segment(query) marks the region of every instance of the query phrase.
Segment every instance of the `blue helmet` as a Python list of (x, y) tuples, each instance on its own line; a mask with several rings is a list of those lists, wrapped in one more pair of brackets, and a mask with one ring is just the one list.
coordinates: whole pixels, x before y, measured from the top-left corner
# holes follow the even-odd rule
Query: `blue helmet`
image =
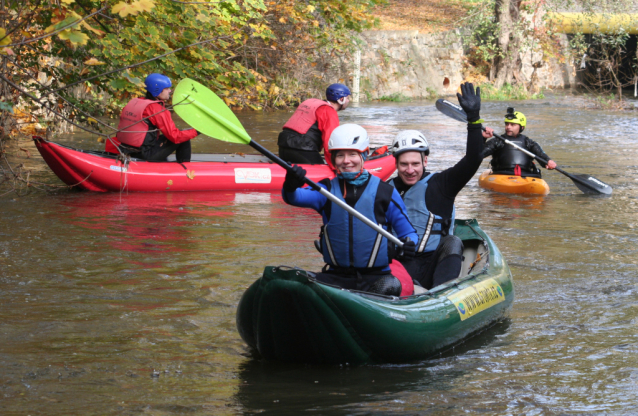
[(164, 89), (172, 86), (171, 80), (167, 76), (157, 73), (152, 73), (146, 77), (145, 82), (146, 88), (149, 93), (155, 97), (159, 96)]
[(326, 91), (326, 96), (327, 100), (335, 102), (344, 97), (351, 95), (350, 89), (345, 85), (338, 83), (336, 83), (329, 86)]

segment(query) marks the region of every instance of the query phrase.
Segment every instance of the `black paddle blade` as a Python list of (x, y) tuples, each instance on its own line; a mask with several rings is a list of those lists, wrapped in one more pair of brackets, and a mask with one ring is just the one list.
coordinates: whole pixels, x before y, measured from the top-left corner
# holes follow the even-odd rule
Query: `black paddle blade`
[(463, 109), (458, 105), (444, 99), (438, 99), (435, 104), (437, 109), (441, 112), (449, 117), (462, 122), (467, 123), (467, 115)]
[(589, 175), (585, 174), (569, 174), (568, 176), (579, 189), (583, 192), (587, 194), (600, 194), (611, 195), (612, 191), (612, 187), (609, 185)]

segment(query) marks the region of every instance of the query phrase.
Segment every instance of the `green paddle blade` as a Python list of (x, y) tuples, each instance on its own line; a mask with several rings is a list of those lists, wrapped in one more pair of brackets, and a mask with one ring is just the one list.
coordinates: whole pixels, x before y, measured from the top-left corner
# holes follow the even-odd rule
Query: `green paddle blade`
[(172, 100), (175, 112), (189, 125), (200, 132), (216, 139), (232, 143), (249, 144), (252, 140), (237, 118), (227, 105), (213, 92), (201, 84), (191, 79), (185, 78), (176, 86)]

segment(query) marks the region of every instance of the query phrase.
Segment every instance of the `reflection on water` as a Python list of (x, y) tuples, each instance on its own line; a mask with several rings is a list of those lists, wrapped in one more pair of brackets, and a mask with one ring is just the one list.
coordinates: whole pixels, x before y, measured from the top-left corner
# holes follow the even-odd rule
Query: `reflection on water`
[[(0, 408), (3, 414), (235, 414), (246, 413), (295, 414), (308, 410), (320, 414), (471, 414), (638, 413), (638, 340), (635, 335), (638, 311), (637, 237), (638, 122), (632, 114), (578, 109), (569, 96), (519, 103), (485, 103), (482, 113), (488, 124), (500, 128), (505, 107), (514, 106), (530, 119), (526, 133), (568, 172), (592, 174), (615, 187), (612, 197), (584, 196), (565, 175), (542, 171), (552, 191), (546, 197), (506, 195), (479, 189), (475, 177), (456, 200), (459, 218), (476, 217), (500, 248), (513, 270), (517, 296), (509, 321), (432, 360), (395, 366), (335, 367), (292, 366), (262, 361), (246, 348), (235, 328), (235, 309), (241, 295), (267, 265), (287, 264), (318, 271), (323, 262), (311, 243), (318, 236), (320, 217), (313, 211), (286, 207), (279, 194), (226, 192), (131, 194), (102, 194), (62, 191), (52, 194), (35, 193), (18, 199), (13, 195), (1, 196), (2, 218), (0, 224), (0, 335)], [(420, 129), (431, 144), (430, 169), (437, 170), (452, 166), (465, 152), (465, 127), (437, 112), (431, 102), (364, 104), (339, 113), (342, 121), (366, 125), (375, 144), (389, 144), (399, 129)], [(276, 151), (276, 136), (290, 112), (238, 114), (253, 139)], [(245, 146), (225, 144), (209, 138), (197, 138), (195, 152), (248, 151)], [(35, 169), (31, 179), (59, 183), (39, 158), (20, 160)], [(60, 140), (78, 147), (100, 148), (93, 138), (77, 135)]]

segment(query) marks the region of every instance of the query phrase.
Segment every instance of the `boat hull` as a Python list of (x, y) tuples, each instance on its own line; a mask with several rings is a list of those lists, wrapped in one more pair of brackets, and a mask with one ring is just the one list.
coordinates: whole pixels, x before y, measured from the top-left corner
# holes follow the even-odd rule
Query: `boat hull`
[[(238, 306), (237, 317), (238, 330), (244, 341), (266, 359), (281, 361), (332, 364), (353, 364), (403, 362), (424, 359), (455, 344), (504, 318), (514, 299), (514, 290), (510, 270), (496, 247), (474, 221), (457, 221), (457, 230), (467, 247), (484, 247), (487, 259), (477, 271), (447, 283), (422, 294), (401, 298), (380, 296), (342, 289), (317, 282), (309, 273), (302, 270), (268, 266), (261, 277), (245, 292)], [(472, 253), (465, 253), (469, 262), (473, 261)]]
[[(34, 138), (36, 146), (45, 161), (56, 175), (66, 184), (85, 190), (105, 192), (109, 191), (150, 192), (175, 191), (208, 191), (219, 190), (272, 192), (281, 190), (286, 173), (284, 169), (262, 156), (233, 154), (223, 155), (193, 155), (191, 162), (182, 163), (170, 162), (150, 162), (132, 158), (126, 167), (114, 155), (107, 152), (83, 151), (65, 146), (39, 138)], [(395, 162), (390, 153), (366, 160), (365, 169), (384, 181), (395, 172)], [(321, 179), (334, 177), (334, 172), (326, 165), (301, 165), (307, 172), (307, 176), (317, 183)]]
[(495, 175), (491, 174), (491, 170), (486, 170), (479, 176), (479, 186), (485, 189), (503, 193), (523, 194), (546, 195), (550, 193), (550, 189), (547, 183), (541, 178), (522, 177), (518, 176), (500, 175)]

